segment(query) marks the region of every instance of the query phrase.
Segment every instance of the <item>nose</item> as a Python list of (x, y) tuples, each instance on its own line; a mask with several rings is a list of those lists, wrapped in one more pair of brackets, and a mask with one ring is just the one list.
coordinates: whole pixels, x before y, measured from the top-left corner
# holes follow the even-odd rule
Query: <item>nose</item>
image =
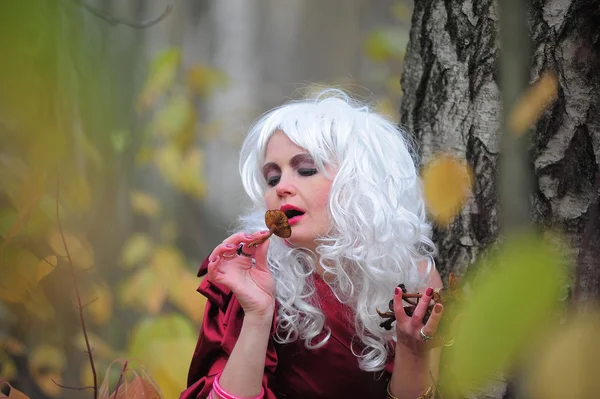
[(288, 176), (282, 175), (280, 178), (280, 180), (276, 186), (276, 192), (279, 197), (282, 198), (292, 195), (296, 194), (296, 189), (293, 182), (293, 179)]

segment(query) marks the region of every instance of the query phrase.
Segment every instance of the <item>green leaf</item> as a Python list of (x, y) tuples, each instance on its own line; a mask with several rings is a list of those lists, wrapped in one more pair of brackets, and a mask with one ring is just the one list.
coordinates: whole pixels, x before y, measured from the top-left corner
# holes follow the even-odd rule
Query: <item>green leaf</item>
[(144, 89), (139, 99), (138, 107), (144, 109), (152, 106), (156, 100), (168, 87), (172, 85), (176, 77), (181, 61), (181, 51), (176, 48), (169, 48), (157, 56), (150, 67), (150, 73), (145, 85)]
[(447, 372), (442, 374), (442, 386), (455, 394), (464, 394), (483, 385), (497, 374), (506, 371), (518, 358), (521, 351), (536, 338), (559, 304), (561, 290), (566, 280), (566, 268), (563, 262), (564, 257), (556, 249), (540, 239), (532, 236), (515, 236), (508, 238), (498, 250), (493, 252), (485, 266), (490, 267), (489, 271), (473, 284), (473, 289), (459, 311), (462, 315), (455, 334), (455, 344), (448, 349)]
[(167, 138), (171, 138), (179, 134), (187, 126), (195, 119), (193, 107), (189, 99), (184, 96), (176, 96), (178, 97), (171, 98), (164, 108), (159, 111), (156, 121), (156, 126), (160, 134)]
[(405, 52), (408, 42), (408, 31), (395, 28), (388, 28), (384, 29), (376, 29), (367, 35), (364, 45), (364, 50), (369, 58), (376, 62), (386, 62), (393, 58), (401, 58)]
[(157, 342), (169, 342), (179, 339), (197, 338), (197, 331), (193, 324), (183, 316), (179, 314), (171, 314), (158, 317), (145, 319), (135, 328), (130, 343), (128, 352), (131, 357), (136, 357), (143, 358), (145, 354), (152, 345)]

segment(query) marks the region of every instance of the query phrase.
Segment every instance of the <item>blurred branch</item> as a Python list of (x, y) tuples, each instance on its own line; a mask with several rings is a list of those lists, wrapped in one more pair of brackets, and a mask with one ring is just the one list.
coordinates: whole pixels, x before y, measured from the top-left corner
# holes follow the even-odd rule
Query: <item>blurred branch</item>
[[(83, 311), (84, 306), (82, 304), (81, 296), (79, 290), (78, 283), (71, 255), (65, 238), (60, 219), (59, 204), (59, 199), (60, 189), (59, 182), (57, 179), (56, 196), (56, 215), (58, 228), (62, 239), (63, 244), (68, 260), (73, 280), (77, 300), (77, 304), (81, 326), (85, 341), (88, 355), (93, 376), (94, 386), (93, 384), (94, 394), (94, 399), (98, 399), (98, 391), (97, 374), (90, 344), (87, 332)], [(82, 388), (64, 387), (60, 387), (79, 390), (87, 389), (87, 387)]]
[(170, 4), (168, 5), (160, 16), (154, 19), (148, 21), (140, 22), (134, 21), (130, 21), (123, 19), (114, 17), (100, 10), (93, 7), (88, 4), (83, 0), (73, 0), (87, 10), (89, 12), (97, 17), (102, 19), (114, 26), (119, 25), (123, 25), (138, 29), (143, 29), (148, 28), (158, 23), (169, 15), (172, 10), (173, 6)]
[(530, 172), (529, 151), (529, 135), (511, 131), (509, 123), (510, 116), (519, 99), (528, 86), (530, 70), (530, 36), (528, 26), (528, 3), (524, 0), (499, 0), (500, 52), (500, 82), (503, 113), (502, 128), (502, 151), (499, 161), (499, 169), (500, 223), (503, 230), (528, 229), (531, 219), (531, 203), (532, 181)]

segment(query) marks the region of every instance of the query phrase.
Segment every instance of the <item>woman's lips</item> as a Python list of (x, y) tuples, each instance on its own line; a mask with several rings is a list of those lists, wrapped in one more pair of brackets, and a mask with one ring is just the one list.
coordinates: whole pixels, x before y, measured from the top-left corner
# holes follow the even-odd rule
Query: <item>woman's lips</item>
[(300, 220), (304, 215), (305, 214), (301, 214), (288, 219), (288, 222), (290, 226), (295, 224), (299, 222)]

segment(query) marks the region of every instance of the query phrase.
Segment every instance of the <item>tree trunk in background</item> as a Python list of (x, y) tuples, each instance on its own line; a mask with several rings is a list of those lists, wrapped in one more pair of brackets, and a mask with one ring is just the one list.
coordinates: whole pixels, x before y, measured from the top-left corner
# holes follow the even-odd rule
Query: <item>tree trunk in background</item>
[[(444, 280), (451, 271), (461, 276), (482, 250), (496, 239), (499, 233), (498, 213), (497, 164), (499, 153), (501, 113), (497, 63), (499, 54), (497, 23), (497, 6), (495, 1), (451, 0), (442, 1), (422, 0), (416, 2), (402, 81), (404, 96), (401, 108), (401, 123), (414, 137), (419, 146), (420, 164), (424, 165), (437, 153), (442, 151), (467, 160), (476, 175), (473, 197), (453, 224), (447, 229), (435, 228), (434, 239), (439, 248), (437, 263)], [(600, 150), (600, 84), (597, 73), (600, 68), (600, 6), (597, 1), (581, 0), (533, 0), (531, 4), (529, 19), (533, 54), (531, 80), (537, 79), (543, 70), (554, 71), (559, 77), (559, 97), (533, 128), (530, 153), (534, 184), (532, 197), (533, 221), (545, 228), (562, 231), (573, 245), (578, 259), (578, 269), (574, 295), (579, 300), (598, 299), (600, 283), (600, 233), (598, 189)], [(509, 397), (504, 386), (498, 386), (480, 397)]]

